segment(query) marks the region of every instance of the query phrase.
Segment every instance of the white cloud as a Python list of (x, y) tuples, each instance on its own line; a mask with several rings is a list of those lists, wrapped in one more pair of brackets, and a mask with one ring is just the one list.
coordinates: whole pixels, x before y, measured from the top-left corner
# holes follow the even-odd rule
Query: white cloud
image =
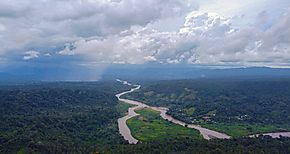
[(161, 32), (146, 28), (135, 28), (125, 32), (120, 35), (115, 35), (106, 39), (95, 39), (87, 41), (83, 40), (75, 42), (69, 51), (65, 48), (66, 53), (72, 53), (87, 56), (90, 61), (105, 63), (145, 63), (149, 62), (170, 63), (217, 64), (233, 64), (248, 65), (251, 63), (255, 65), (258, 63), (269, 65), (273, 64), (277, 65), (286, 63), (290, 61), (289, 44), (290, 33), (287, 27), (290, 21), (288, 15), (281, 18), (281, 21), (265, 31), (251, 27), (236, 29), (231, 25), (232, 19), (221, 16), (215, 13), (200, 13), (195, 11), (188, 14), (183, 27), (176, 32)]
[(25, 52), (25, 55), (23, 57), (24, 60), (29, 60), (34, 59), (39, 57), (40, 53), (36, 51), (29, 51)]
[(6, 27), (2, 24), (0, 22), (0, 31), (5, 31), (6, 29)]
[(0, 35), (3, 39), (0, 40), (0, 54), (2, 53), (20, 50), (28, 50), (38, 48), (49, 48), (53, 46), (59, 46), (67, 42), (71, 42), (83, 39), (99, 37), (106, 37), (110, 35), (114, 35), (135, 25), (144, 26), (162, 19), (174, 17), (184, 13), (189, 9), (186, 0), (166, 0), (146, 0), (142, 1), (136, 0), (121, 0), (117, 1), (103, 0), (57, 0), (43, 1), (25, 0), (20, 2), (15, 0), (2, 0), (0, 3), (0, 21), (6, 28), (4, 32), (4, 26), (0, 26)]
[(49, 57), (53, 56), (49, 53), (45, 53), (44, 56)]
[[(290, 22), (290, 15), (285, 13), (289, 12), (290, 2), (286, 0), (269, 0), (245, 1), (240, 0), (232, 2), (224, 0), (146, 0), (142, 1), (138, 0), (62, 0), (40, 1), (24, 0), (20, 2), (12, 0), (2, 0), (0, 4), (0, 56), (21, 51), (38, 50), (45, 53), (28, 53), (22, 58), (26, 60), (36, 58), (40, 55), (49, 56), (46, 52), (52, 53), (56, 52), (60, 55), (67, 56), (77, 56), (84, 60), (79, 63), (123, 63), (140, 64), (153, 62), (158, 63), (220, 64), (264, 65), (287, 65), (290, 61), (290, 40), (290, 32), (289, 28)], [(198, 11), (196, 2), (201, 3)], [(50, 51), (51, 48), (59, 51)]]
[(115, 35), (106, 39), (97, 39), (86, 41), (87, 40), (76, 41), (71, 47), (67, 47), (59, 53), (63, 54), (72, 55), (72, 54), (87, 55), (88, 59), (95, 61), (107, 63), (113, 62), (114, 63), (144, 63), (154, 61), (162, 63), (186, 63), (184, 62), (194, 63), (197, 59), (197, 51), (201, 43), (209, 38), (214, 39), (217, 37), (223, 37), (231, 30), (227, 19), (220, 17), (216, 14), (208, 13), (201, 14), (194, 12), (187, 16), (186, 21), (183, 28), (176, 32), (163, 32), (141, 27), (132, 29), (122, 33), (122, 35)]
[(73, 50), (74, 48), (72, 44), (68, 43), (66, 43), (64, 49), (58, 52), (58, 54), (63, 55), (70, 55), (70, 56), (75, 54)]

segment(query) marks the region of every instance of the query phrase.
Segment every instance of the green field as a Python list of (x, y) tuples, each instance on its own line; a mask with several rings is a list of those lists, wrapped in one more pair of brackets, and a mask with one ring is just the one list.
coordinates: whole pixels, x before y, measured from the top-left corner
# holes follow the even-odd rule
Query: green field
[[(128, 120), (127, 123), (134, 137), (141, 141), (149, 141), (168, 138), (173, 138), (177, 136), (186, 137), (191, 137), (200, 138), (199, 132), (193, 129), (186, 128), (172, 123), (165, 120), (160, 117), (159, 112), (153, 110), (147, 109), (143, 109), (136, 112), (141, 115)], [(203, 123), (202, 126), (216, 131), (225, 133), (233, 137), (238, 137), (261, 133), (277, 132), (281, 131), (290, 130), (289, 126), (268, 125), (262, 124), (253, 124), (231, 123), (221, 123), (209, 124)], [(121, 116), (125, 116), (127, 114), (128, 108), (134, 106), (123, 102), (119, 102), (115, 109), (119, 112)]]
[(125, 116), (127, 113), (128, 112), (128, 108), (135, 106), (133, 105), (122, 102), (119, 101), (119, 102), (116, 107), (117, 112), (122, 116)]
[(254, 134), (262, 133), (277, 132), (288, 130), (289, 132), (289, 127), (285, 126), (272, 125), (258, 124), (244, 124), (232, 123), (234, 124), (226, 123), (217, 123), (213, 124), (202, 124), (203, 127), (207, 128), (221, 132), (225, 133), (233, 137), (237, 137), (246, 136)]
[(202, 139), (202, 137), (198, 131), (194, 129), (187, 128), (179, 125), (174, 124), (161, 118), (159, 114), (159, 112), (149, 109), (143, 109), (136, 112), (140, 114), (140, 116), (135, 117), (128, 120), (127, 123), (130, 129), (133, 136), (139, 140), (144, 142), (148, 141), (159, 140), (168, 139), (178, 137), (188, 137), (198, 139)]

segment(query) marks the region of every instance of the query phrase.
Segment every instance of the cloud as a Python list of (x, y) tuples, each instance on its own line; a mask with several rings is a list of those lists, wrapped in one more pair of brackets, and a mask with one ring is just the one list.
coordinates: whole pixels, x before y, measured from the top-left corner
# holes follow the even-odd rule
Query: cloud
[(5, 31), (6, 29), (6, 27), (4, 25), (0, 24), (0, 31)]
[[(72, 42), (93, 37), (94, 38), (103, 38), (120, 33), (122, 31), (126, 30), (135, 25), (144, 26), (162, 19), (178, 16), (186, 12), (190, 9), (195, 9), (195, 6), (188, 6), (186, 0), (146, 0), (142, 1), (134, 0), (121, 0), (117, 1), (105, 0), (60, 0), (41, 1), (25, 0), (20, 2), (15, 0), (4, 0), (0, 2), (0, 35), (3, 39), (0, 40), (0, 53), (13, 52), (21, 50), (33, 50), (39, 48), (45, 48), (49, 49), (56, 46), (59, 47), (68, 42)], [(4, 27), (6, 27), (4, 32)]]
[(51, 57), (51, 54), (49, 53), (45, 53), (44, 56), (49, 57)]
[[(24, 60), (38, 58), (41, 54), (50, 59), (64, 57), (77, 58), (80, 64), (119, 63), (141, 64), (148, 63), (175, 63), (225, 65), (231, 64), (246, 65), (271, 65), (280, 66), (289, 65), (290, 60), (289, 45), (290, 34), (289, 30), (290, 20), (289, 10), (290, 4), (287, 0), (275, 0), (241, 1), (233, 3), (222, 0), (206, 0), (202, 1), (182, 0), (82, 0), (60, 0), (40, 1), (24, 0), (20, 2), (12, 0), (2, 0), (0, 4), (0, 57), (7, 58), (9, 54), (23, 56), (23, 51), (36, 51), (32, 53), (26, 52)], [(200, 10), (196, 2), (200, 3)]]
[(250, 65), (255, 66), (259, 65), (266, 66), (289, 65), (290, 55), (289, 47), (290, 43), (288, 38), (290, 37), (289, 32), (287, 25), (290, 22), (289, 13), (281, 17), (279, 22), (266, 29), (264, 28), (252, 27), (244, 27), (237, 29), (230, 33), (224, 33), (225, 35), (216, 39), (209, 38), (201, 44), (199, 49), (196, 51), (199, 56), (199, 63), (225, 64), (231, 64)]
[(194, 11), (187, 15), (184, 25), (178, 31), (172, 32), (162, 32), (144, 27), (136, 27), (105, 39), (80, 40), (73, 43), (70, 48), (67, 47), (59, 53), (67, 53), (67, 55), (81, 55), (87, 57), (88, 61), (103, 63), (125, 63), (138, 64), (154, 62), (161, 63), (179, 63), (202, 64), (223, 64), (256, 65), (260, 63), (260, 65), (283, 65), (289, 63), (290, 59), (289, 46), (289, 41), (290, 35), (288, 27), (290, 21), (289, 14), (282, 17), (280, 22), (265, 30), (254, 27), (247, 27), (239, 28), (233, 27), (231, 23), (233, 19), (224, 17), (214, 13), (201, 13)]
[(175, 32), (162, 32), (144, 27), (134, 27), (127, 31), (123, 31), (120, 35), (116, 35), (103, 39), (83, 40), (77, 41), (65, 47), (65, 49), (59, 52), (60, 54), (73, 55), (83, 55), (88, 57), (92, 61), (103, 63), (125, 63), (138, 64), (150, 62), (169, 63), (193, 63), (197, 60), (197, 56), (198, 49), (203, 42), (204, 41), (210, 41), (209, 38), (212, 39), (223, 37), (227, 34), (232, 31), (228, 20), (213, 13), (205, 13), (191, 12), (186, 18), (184, 26), (179, 30)]
[(36, 51), (29, 51), (25, 52), (25, 55), (23, 57), (24, 60), (29, 60), (34, 59), (39, 57), (40, 53)]

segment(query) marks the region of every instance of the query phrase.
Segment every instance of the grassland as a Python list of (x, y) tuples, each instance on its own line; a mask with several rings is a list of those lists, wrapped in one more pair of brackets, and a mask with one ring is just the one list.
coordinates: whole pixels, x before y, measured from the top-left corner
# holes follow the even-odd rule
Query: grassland
[(253, 124), (231, 123), (217, 123), (213, 124), (202, 124), (203, 127), (207, 128), (221, 132), (225, 133), (233, 137), (237, 137), (246, 136), (254, 134), (263, 133), (275, 132), (279, 132), (288, 130), (289, 132), (289, 126), (268, 125), (262, 124)]
[[(186, 128), (172, 123), (161, 118), (158, 112), (153, 110), (147, 109), (141, 109), (143, 110), (135, 111), (141, 115), (128, 120), (127, 123), (131, 131), (133, 136), (139, 140), (144, 142), (148, 141), (159, 140), (167, 139), (177, 137), (192, 137), (197, 139), (201, 139), (199, 132), (193, 129)], [(215, 124), (202, 123), (201, 125), (206, 128), (208, 128), (216, 131), (225, 133), (233, 137), (237, 137), (246, 136), (254, 134), (263, 133), (275, 132), (288, 131), (290, 130), (289, 126), (270, 125), (262, 124), (257, 124), (235, 123), (213, 123)], [(125, 116), (127, 114), (128, 108), (134, 106), (123, 102), (119, 102), (115, 109), (119, 112), (121, 116)], [(193, 110), (189, 110), (189, 115)]]
[(119, 101), (119, 102), (116, 107), (117, 112), (122, 116), (125, 116), (127, 114), (128, 110), (128, 108), (135, 106), (134, 105), (129, 104)]
[(136, 117), (129, 119), (127, 122), (133, 136), (139, 140), (143, 142), (156, 140), (160, 140), (173, 138), (178, 137), (188, 137), (197, 139), (201, 140), (203, 138), (202, 137), (198, 131), (194, 129), (187, 128), (179, 125), (174, 124), (161, 118), (159, 114), (159, 112), (149, 109), (143, 109), (136, 112), (140, 114), (140, 115)]

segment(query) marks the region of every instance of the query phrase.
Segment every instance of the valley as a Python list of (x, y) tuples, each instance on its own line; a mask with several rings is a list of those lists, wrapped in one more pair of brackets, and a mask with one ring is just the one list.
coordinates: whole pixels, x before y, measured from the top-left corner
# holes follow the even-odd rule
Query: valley
[[(275, 153), (288, 153), (290, 149), (289, 124), (287, 120), (288, 110), (288, 80), (272, 81), (246, 81), (194, 80), (146, 81), (130, 83), (126, 81), (80, 82), (66, 82), (38, 83), (23, 85), (0, 86), (1, 104), (0, 153), (61, 153), (65, 151), (69, 153), (122, 153), (126, 154), (135, 153), (193, 153), (229, 153), (263, 153), (271, 151)], [(260, 103), (246, 103), (247, 107), (243, 105), (249, 100), (255, 100)], [(261, 92), (252, 95), (252, 91), (260, 90)], [(257, 110), (258, 106), (264, 110)], [(264, 102), (260, 100), (269, 100)], [(274, 103), (278, 105), (271, 106)], [(254, 114), (256, 118), (252, 118)]]
[[(193, 128), (199, 131), (205, 140), (206, 139), (216, 138), (225, 139), (231, 138), (228, 135), (214, 131), (215, 130), (222, 132), (230, 132), (233, 137), (244, 136), (259, 136), (254, 134), (266, 132), (269, 132), (264, 134), (274, 137), (284, 136), (289, 137), (289, 132), (268, 133), (272, 131), (278, 131), (283, 129), (279, 127), (274, 125), (249, 125), (241, 124), (231, 125), (223, 124), (225, 125), (219, 124), (204, 124), (205, 127), (213, 129), (211, 130), (204, 128), (198, 125), (187, 124), (183, 122), (173, 118), (173, 117), (165, 113), (170, 109), (162, 107), (155, 107), (149, 106), (140, 102), (135, 101), (126, 99), (120, 99), (121, 95), (128, 94), (140, 89), (141, 85), (135, 85), (137, 88), (133, 88), (129, 91), (116, 95), (119, 99), (121, 101), (135, 106), (128, 109), (128, 115), (124, 117), (126, 119), (119, 123), (119, 129), (124, 138), (129, 141), (129, 143), (135, 144), (139, 141), (133, 137), (134, 136), (143, 136), (137, 133), (132, 136), (132, 135), (128, 126), (124, 126), (128, 123), (130, 127), (133, 132), (136, 132), (136, 129), (141, 131), (142, 127), (140, 126), (138, 128), (138, 120), (141, 126), (140, 121), (144, 125), (144, 120), (140, 120), (140, 118), (143, 119), (143, 115), (140, 116), (139, 111), (145, 113), (158, 114), (165, 120), (171, 122), (171, 123), (180, 125), (187, 128)], [(125, 81), (117, 80), (125, 84), (132, 85)], [(147, 134), (148, 132), (144, 134), (151, 135), (155, 133), (153, 132)], [(126, 129), (122, 131), (121, 127), (126, 127)], [(135, 110), (138, 110), (136, 114)], [(127, 119), (129, 121), (126, 123)], [(133, 125), (137, 125), (137, 127)]]

